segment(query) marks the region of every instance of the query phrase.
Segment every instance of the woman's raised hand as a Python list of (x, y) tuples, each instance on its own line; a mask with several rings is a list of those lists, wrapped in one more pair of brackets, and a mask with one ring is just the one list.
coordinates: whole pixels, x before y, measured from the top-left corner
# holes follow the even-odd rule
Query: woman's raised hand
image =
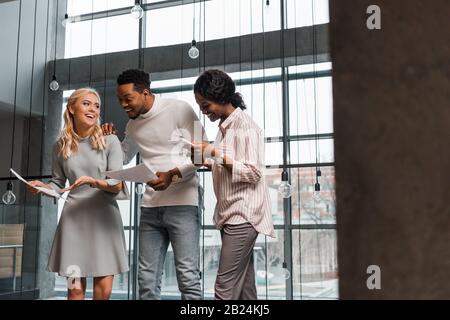
[(61, 192), (63, 192), (70, 191), (83, 185), (90, 185), (91, 187), (95, 187), (97, 182), (98, 181), (94, 178), (89, 176), (83, 176), (81, 177), (80, 177), (70, 186), (61, 190)]
[(35, 181), (29, 181), (27, 187), (28, 191), (32, 193), (33, 194), (38, 194), (41, 192), (37, 189), (32, 187), (42, 187), (50, 189), (50, 187), (46, 184), (38, 180), (33, 180)]

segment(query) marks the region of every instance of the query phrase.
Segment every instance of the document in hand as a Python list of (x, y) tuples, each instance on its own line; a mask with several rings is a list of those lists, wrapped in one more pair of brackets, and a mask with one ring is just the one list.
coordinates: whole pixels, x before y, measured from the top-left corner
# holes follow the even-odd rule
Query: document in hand
[(154, 179), (158, 179), (154, 171), (146, 166), (144, 163), (131, 168), (121, 170), (111, 171), (106, 171), (102, 173), (110, 178), (111, 178), (123, 181), (130, 181), (134, 182), (145, 183)]
[(57, 193), (55, 190), (42, 187), (33, 186), (29, 183), (22, 177), (16, 172), (11, 168), (10, 169), (10, 170), (19, 180), (32, 187), (49, 196), (54, 197), (60, 199), (64, 199), (62, 200), (67, 201), (64, 197), (61, 196), (61, 194)]

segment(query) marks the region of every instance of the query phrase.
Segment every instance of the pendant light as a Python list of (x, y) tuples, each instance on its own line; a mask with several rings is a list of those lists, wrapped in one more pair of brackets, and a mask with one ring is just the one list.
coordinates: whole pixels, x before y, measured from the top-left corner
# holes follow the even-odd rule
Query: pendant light
[[(141, 70), (145, 70), (145, 63), (144, 48), (144, 44), (143, 37), (144, 33), (140, 31), (139, 43), (138, 60), (138, 64), (137, 68)], [(145, 195), (144, 194), (146, 190), (147, 186), (147, 184), (146, 183), (135, 183), (135, 193), (139, 196)], [(143, 28), (143, 24), (141, 20), (139, 23), (139, 29)], [(142, 162), (138, 154), (137, 157), (137, 163), (141, 163)]]
[(57, 80), (55, 75), (52, 76), (52, 81), (50, 82), (49, 87), (51, 91), (58, 91), (59, 87), (59, 84)]
[[(283, 137), (283, 170), (281, 176), (281, 182), (278, 188), (279, 194), (285, 199), (291, 198), (293, 191), (293, 187), (289, 181), (289, 174), (286, 167), (287, 161), (287, 150), (288, 146), (286, 142), (285, 143), (286, 136)], [(285, 66), (284, 65), (284, 39), (283, 35), (280, 39), (281, 42), (280, 45), (282, 64), (282, 78), (283, 78)], [(282, 34), (286, 27), (284, 20), (282, 23)], [(283, 132), (284, 136), (290, 133), (287, 132)], [(282, 15), (285, 15), (286, 12), (282, 12)], [(285, 126), (283, 123), (283, 131)], [(284, 10), (282, 5), (282, 10)], [(265, 3), (268, 5), (268, 2)]]
[(197, 44), (196, 40), (192, 40), (190, 50), (189, 48), (188, 54), (190, 58), (194, 60), (198, 58), (200, 53), (198, 47), (197, 49)]
[(314, 192), (313, 197), (315, 202), (320, 202), (320, 194), (319, 194), (321, 187), (319, 182), (319, 178), (321, 175), (321, 171), (319, 165), (319, 144), (318, 125), (317, 102), (317, 66), (316, 68), (317, 60), (317, 39), (315, 19), (314, 14), (315, 16), (315, 2), (316, 1), (312, 0), (312, 30), (313, 34), (312, 38), (313, 44), (313, 69), (314, 81), (313, 85), (314, 91), (314, 106), (315, 128), (315, 149), (316, 155), (315, 153), (316, 163), (316, 181), (314, 187)]
[[(17, 42), (15, 79), (14, 105), (13, 113), (12, 130), (11, 147), (10, 168), (12, 168), (13, 164), (14, 153), (15, 131), (16, 116), (17, 100), (17, 95), (18, 73), (18, 66), (20, 42), (21, 18), (22, 1), (19, 0), (19, 14), (18, 25)], [(16, 196), (13, 191), (13, 185), (11, 181), (11, 171), (10, 174), (10, 179), (7, 184), (6, 192), (2, 195), (2, 200), (5, 205), (10, 205), (14, 204), (16, 200)]]
[(141, 19), (143, 17), (144, 13), (144, 11), (142, 7), (141, 8), (140, 0), (135, 0), (135, 5), (131, 8), (130, 13), (133, 18), (137, 20)]
[(3, 194), (2, 199), (2, 200), (5, 205), (11, 205), (15, 203), (16, 199), (16, 197), (14, 193), (13, 192), (13, 186), (11, 181), (8, 181), (7, 185), (7, 189), (5, 193)]
[(289, 183), (288, 178), (288, 172), (285, 170), (283, 170), (282, 175), (282, 180), (278, 188), (278, 191), (280, 195), (284, 198), (290, 198), (293, 192), (293, 188), (291, 184)]
[(193, 7), (193, 40), (192, 40), (190, 49), (188, 51), (188, 56), (192, 59), (194, 60), (198, 58), (200, 53), (198, 48), (197, 47), (197, 43), (195, 39), (195, 17), (196, 1), (194, 0)]
[[(45, 37), (45, 64), (49, 61), (48, 49), (49, 27), (50, 5), (50, 0), (47, 0), (46, 26)], [(45, 100), (47, 88), (46, 86), (42, 86), (42, 98), (41, 119), (42, 123), (45, 123), (45, 107), (47, 106), (46, 99)], [(44, 144), (43, 142), (45, 138), (45, 126), (41, 124), (40, 133), (40, 154), (42, 155), (44, 152)], [(43, 160), (40, 156), (39, 167), (39, 173), (43, 175)], [(45, 68), (43, 77), (44, 81), (48, 77), (47, 68)], [(38, 201), (42, 201), (40, 197)], [(40, 216), (40, 209), (38, 214)]]
[(56, 62), (57, 46), (58, 26), (57, 21), (58, 23), (58, 14), (59, 2), (60, 1), (56, 0), (56, 4), (55, 23), (55, 43), (54, 52), (55, 50), (53, 65), (53, 73), (52, 80), (49, 85), (50, 90), (55, 92), (59, 90), (59, 84), (56, 77)]
[(145, 193), (146, 185), (141, 183), (136, 183), (135, 190), (136, 194), (141, 195), (143, 195)]
[(283, 262), (282, 265), (282, 275), (283, 279), (287, 280), (291, 277), (291, 273), (287, 267), (287, 263), (285, 262)]
[[(283, 143), (283, 162), (282, 181), (278, 191), (283, 197), (283, 210), (285, 221), (285, 223), (290, 223), (292, 211), (291, 205), (292, 199), (291, 199), (293, 188), (289, 181), (288, 162), (290, 159), (289, 151), (290, 145), (288, 138), (289, 134), (289, 102), (287, 92), (289, 84), (289, 72), (285, 62), (285, 31), (287, 28), (287, 18), (286, 1), (280, 1), (281, 23), (280, 51), (281, 67), (282, 93)], [(283, 257), (282, 268), (282, 274), (286, 284), (286, 286), (292, 286), (291, 275), (291, 271), (293, 266), (292, 262), (292, 258), (287, 255), (285, 250)], [(287, 242), (289, 237), (284, 237), (284, 248), (291, 246), (292, 245)]]
[(68, 14), (69, 13), (65, 13), (64, 19), (63, 19), (61, 23), (63, 28), (65, 28), (70, 22)]

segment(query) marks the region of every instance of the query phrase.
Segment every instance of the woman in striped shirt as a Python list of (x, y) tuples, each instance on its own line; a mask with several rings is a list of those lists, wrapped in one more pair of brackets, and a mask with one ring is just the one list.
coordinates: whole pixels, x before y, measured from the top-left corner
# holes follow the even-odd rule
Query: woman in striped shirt
[[(215, 298), (223, 300), (257, 299), (253, 261), (253, 248), (257, 237), (259, 233), (274, 237), (270, 200), (268, 190), (263, 172), (264, 168), (264, 135), (261, 129), (243, 110), (246, 108), (242, 97), (236, 90), (233, 80), (225, 73), (219, 70), (206, 70), (196, 81), (194, 88), (195, 98), (202, 112), (213, 122), (219, 120), (219, 130), (214, 144), (202, 143), (194, 143), (194, 154), (202, 154), (201, 163), (211, 167), (214, 190), (217, 200), (214, 216), (214, 222), (217, 228), (221, 230), (222, 242), (222, 247), (218, 272), (215, 285)], [(202, 159), (214, 159), (212, 163)]]

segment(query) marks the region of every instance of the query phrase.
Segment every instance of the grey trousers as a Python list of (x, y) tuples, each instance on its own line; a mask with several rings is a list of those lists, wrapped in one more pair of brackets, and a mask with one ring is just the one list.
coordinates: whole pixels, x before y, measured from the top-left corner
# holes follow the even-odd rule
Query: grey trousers
[(198, 207), (185, 205), (183, 206), (170, 206), (150, 208), (141, 208), (141, 212), (139, 230), (139, 268), (138, 272), (139, 298), (142, 300), (159, 300), (161, 292), (161, 283), (163, 272), (165, 258), (169, 243), (172, 245), (178, 285), (183, 300), (198, 300), (202, 298), (199, 258), (200, 250), (199, 246), (200, 224)]
[(222, 241), (222, 246), (218, 272), (215, 285), (215, 299), (220, 300), (257, 300), (257, 294), (255, 280), (255, 276), (253, 260), (253, 250), (258, 233), (249, 223), (234, 225), (225, 225), (221, 231)]

